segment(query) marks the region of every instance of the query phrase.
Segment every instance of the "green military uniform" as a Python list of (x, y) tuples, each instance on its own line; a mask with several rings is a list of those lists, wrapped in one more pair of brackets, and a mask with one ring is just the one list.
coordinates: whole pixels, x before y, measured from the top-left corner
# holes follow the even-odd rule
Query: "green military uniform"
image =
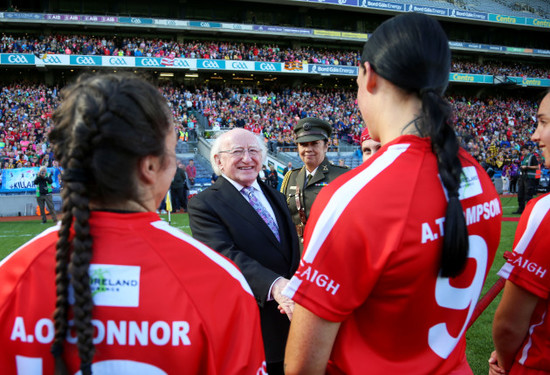
[[(299, 238), (303, 242), (303, 229), (311, 210), (312, 205), (320, 190), (327, 185), (337, 177), (349, 170), (348, 168), (334, 165), (325, 158), (317, 168), (314, 174), (306, 186), (306, 166), (289, 171), (284, 177), (281, 187), (281, 191), (285, 196), (291, 215), (293, 221), (296, 226)], [(300, 120), (294, 129), (296, 143), (309, 142), (326, 139), (330, 136), (332, 128), (328, 123), (322, 120), (314, 118), (306, 118)]]
[[(332, 164), (325, 158), (318, 168), (308, 184), (305, 187), (306, 173), (306, 169), (304, 165), (302, 168), (290, 170), (285, 176), (281, 187), (281, 191), (285, 196), (294, 224), (297, 226), (299, 237), (303, 237), (300, 228), (302, 223), (299, 212), (298, 205), (304, 210), (305, 220), (309, 217), (312, 205), (322, 187), (326, 186), (337, 177), (349, 170), (348, 168), (337, 166)], [(298, 203), (296, 198), (298, 192)]]

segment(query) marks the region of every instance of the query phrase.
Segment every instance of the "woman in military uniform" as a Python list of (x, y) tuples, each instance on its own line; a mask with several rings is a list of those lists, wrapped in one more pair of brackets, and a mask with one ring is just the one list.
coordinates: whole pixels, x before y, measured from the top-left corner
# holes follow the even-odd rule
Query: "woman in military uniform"
[(337, 177), (347, 171), (348, 167), (342, 167), (331, 164), (326, 157), (328, 146), (328, 140), (332, 131), (331, 125), (326, 121), (315, 118), (305, 118), (300, 120), (294, 128), (294, 133), (299, 155), (304, 163), (302, 168), (293, 169), (286, 174), (281, 187), (281, 191), (285, 196), (293, 221), (296, 226), (300, 242), (303, 243), (303, 230), (309, 216), (312, 205), (319, 191)]

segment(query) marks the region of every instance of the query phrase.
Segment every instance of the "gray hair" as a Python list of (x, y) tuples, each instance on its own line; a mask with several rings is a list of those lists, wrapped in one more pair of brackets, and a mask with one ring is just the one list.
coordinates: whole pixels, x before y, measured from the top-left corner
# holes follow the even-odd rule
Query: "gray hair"
[(217, 136), (212, 145), (210, 152), (210, 160), (214, 173), (218, 176), (222, 174), (215, 160), (215, 156), (220, 154), (222, 144), (230, 137), (237, 132), (244, 132), (252, 134), (257, 141), (258, 147), (260, 148), (262, 156), (261, 163), (264, 164), (267, 158), (267, 148), (264, 141), (264, 137), (261, 135), (257, 135), (247, 130), (240, 128), (235, 128), (231, 130), (223, 132)]

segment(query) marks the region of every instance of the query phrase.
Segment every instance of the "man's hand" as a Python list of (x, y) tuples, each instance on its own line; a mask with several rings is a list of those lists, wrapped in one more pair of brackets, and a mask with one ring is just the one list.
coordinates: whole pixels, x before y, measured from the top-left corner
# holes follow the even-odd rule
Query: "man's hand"
[(279, 304), (278, 308), (282, 314), (286, 314), (290, 321), (292, 320), (292, 316), (294, 308), (294, 302), (290, 299), (282, 294), (283, 289), (289, 283), (288, 279), (281, 277), (273, 284), (272, 291), (272, 295), (275, 300)]
[(489, 360), (489, 375), (503, 375), (507, 373), (505, 370), (498, 365), (498, 361), (496, 353), (496, 351), (493, 351)]

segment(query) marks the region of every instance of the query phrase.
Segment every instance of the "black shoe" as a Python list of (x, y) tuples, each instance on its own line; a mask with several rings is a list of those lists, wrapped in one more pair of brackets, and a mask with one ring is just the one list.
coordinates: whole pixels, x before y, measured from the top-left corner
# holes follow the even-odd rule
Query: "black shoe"
[(522, 211), (518, 211), (520, 210), (514, 212), (511, 214), (522, 214)]
[(42, 224), (46, 224), (47, 222), (48, 221), (42, 220)]

